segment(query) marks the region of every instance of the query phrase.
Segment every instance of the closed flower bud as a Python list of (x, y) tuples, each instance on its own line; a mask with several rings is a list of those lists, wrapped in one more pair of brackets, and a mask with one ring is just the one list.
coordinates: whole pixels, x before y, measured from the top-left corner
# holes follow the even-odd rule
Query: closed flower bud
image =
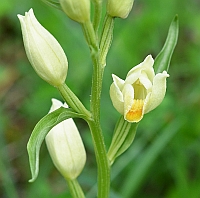
[(148, 55), (142, 63), (134, 67), (129, 71), (125, 80), (121, 79), (113, 74), (113, 82), (110, 88), (110, 94), (113, 105), (120, 114), (124, 115), (124, 119), (130, 122), (139, 122), (143, 117), (143, 115), (149, 112), (157, 107), (161, 103), (164, 98), (166, 90), (166, 78), (170, 76), (164, 71), (155, 75), (153, 67), (154, 61), (151, 55)]
[[(63, 121), (51, 129), (50, 131), (45, 138), (48, 150), (54, 164), (58, 170), (63, 176), (64, 178), (72, 180), (78, 177), (82, 170), (85, 164), (86, 160), (86, 154), (84, 146), (78, 130), (73, 120), (71, 118), (64, 121)], [(51, 106), (50, 112), (51, 112), (57, 109), (62, 106), (67, 108), (67, 106), (65, 103), (64, 105), (59, 101), (55, 99), (52, 99), (52, 108)]]
[(32, 9), (30, 9), (29, 12), (25, 13), (26, 16), (18, 15), (21, 25), (24, 44), (26, 53), (29, 60), (34, 69), (41, 78), (46, 81), (50, 84), (56, 87), (63, 84), (66, 78), (67, 73), (68, 69), (68, 63), (67, 58), (62, 48), (56, 39), (39, 23), (35, 17)]
[(68, 16), (69, 17), (75, 21), (80, 22), (78, 23), (83, 23), (89, 20), (90, 20), (90, 0), (60, 0), (60, 3), (63, 10)]
[(123, 18), (127, 18), (128, 14), (129, 14), (132, 8), (134, 0), (108, 0), (107, 5), (107, 11), (110, 16), (115, 17)]

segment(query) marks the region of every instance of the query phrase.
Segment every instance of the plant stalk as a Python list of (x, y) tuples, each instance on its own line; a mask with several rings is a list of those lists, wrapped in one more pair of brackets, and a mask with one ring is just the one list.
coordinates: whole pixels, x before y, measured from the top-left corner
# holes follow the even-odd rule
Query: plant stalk
[(98, 40), (91, 22), (90, 21), (82, 25), (83, 31), (86, 38), (86, 40), (90, 49), (93, 66), (92, 86), (91, 93), (91, 108), (92, 120), (89, 120), (88, 123), (91, 131), (94, 147), (97, 164), (98, 172), (98, 198), (108, 198), (109, 196), (110, 182), (110, 167), (107, 156), (107, 153), (101, 128), (100, 123), (100, 103), (102, 86), (103, 72), (103, 67), (101, 66)]
[(66, 179), (67, 182), (69, 187), (70, 192), (73, 198), (85, 198), (85, 196), (83, 192), (81, 187), (76, 179), (72, 180)]

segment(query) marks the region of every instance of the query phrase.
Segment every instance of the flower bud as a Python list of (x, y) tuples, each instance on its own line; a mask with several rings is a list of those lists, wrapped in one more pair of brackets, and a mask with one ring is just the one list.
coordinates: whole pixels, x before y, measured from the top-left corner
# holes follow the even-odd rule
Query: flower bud
[[(72, 118), (71, 118), (64, 121), (63, 121), (51, 129), (50, 131), (45, 138), (48, 150), (54, 164), (58, 170), (63, 176), (64, 177), (71, 180), (76, 178), (81, 172), (85, 164), (86, 160), (86, 154), (84, 146), (78, 130)], [(59, 100), (53, 99), (52, 100), (52, 106), (50, 110), (50, 112), (51, 112), (57, 109), (62, 106), (67, 107), (66, 103), (63, 105)]]
[(60, 3), (63, 10), (68, 16), (69, 17), (75, 21), (80, 22), (78, 23), (83, 23), (89, 20), (90, 20), (90, 0), (60, 0)]
[(28, 13), (27, 11), (24, 16), (18, 15), (21, 25), (24, 44), (26, 53), (29, 60), (34, 69), (39, 76), (50, 84), (56, 87), (63, 84), (66, 78), (67, 73), (68, 69), (68, 63), (67, 58), (62, 48), (56, 39), (39, 23), (35, 17), (32, 9), (30, 9)]
[(110, 16), (115, 17), (123, 18), (123, 19), (127, 17), (131, 10), (133, 5), (134, 0), (108, 0), (107, 5), (107, 11)]

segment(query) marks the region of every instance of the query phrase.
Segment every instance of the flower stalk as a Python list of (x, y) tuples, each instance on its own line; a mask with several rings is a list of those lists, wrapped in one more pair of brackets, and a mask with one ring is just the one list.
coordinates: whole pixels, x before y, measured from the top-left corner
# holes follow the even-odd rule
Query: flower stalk
[(69, 106), (77, 112), (82, 114), (86, 116), (89, 120), (91, 116), (91, 113), (89, 112), (78, 98), (71, 90), (66, 84), (63, 84), (57, 87), (57, 88), (62, 96), (63, 98)]
[(105, 17), (103, 29), (100, 42), (100, 60), (102, 67), (105, 67), (106, 65), (106, 58), (112, 42), (113, 36), (114, 22), (114, 18), (111, 16), (107, 14), (106, 15)]
[(98, 39), (98, 31), (101, 19), (102, 9), (102, 0), (95, 0), (93, 1), (94, 5), (94, 16), (93, 25), (95, 33)]
[(97, 162), (98, 172), (98, 198), (105, 198), (109, 197), (110, 181), (110, 168), (107, 156), (107, 153), (101, 128), (100, 123), (100, 102), (102, 86), (103, 72), (103, 68), (100, 61), (100, 56), (98, 39), (97, 38), (93, 27), (91, 22), (87, 22), (82, 25), (84, 34), (87, 42), (90, 49), (93, 66), (92, 86), (91, 93), (91, 107), (92, 119), (88, 123), (91, 131), (92, 137), (94, 144), (94, 148)]
[(85, 196), (80, 185), (76, 179), (72, 180), (66, 179), (70, 192), (70, 194), (71, 194), (73, 198), (85, 198)]

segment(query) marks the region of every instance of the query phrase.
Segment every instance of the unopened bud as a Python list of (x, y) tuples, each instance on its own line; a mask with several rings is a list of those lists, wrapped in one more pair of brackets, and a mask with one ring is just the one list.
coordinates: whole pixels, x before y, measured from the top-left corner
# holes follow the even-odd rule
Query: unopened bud
[(80, 22), (78, 23), (83, 23), (89, 20), (90, 20), (90, 0), (60, 0), (60, 3), (63, 10), (68, 16), (69, 17), (75, 21)]
[(56, 39), (39, 23), (35, 17), (32, 9), (30, 9), (29, 12), (26, 12), (25, 15), (26, 16), (18, 15), (21, 25), (24, 44), (26, 53), (29, 60), (34, 69), (41, 78), (46, 81), (50, 84), (56, 87), (63, 84), (66, 78), (67, 73), (68, 69), (68, 63), (67, 58), (62, 48)]
[(130, 12), (132, 8), (134, 0), (108, 0), (107, 5), (107, 11), (109, 15), (113, 17), (126, 18)]
[[(54, 164), (58, 170), (66, 179), (70, 179), (71, 180), (77, 178), (81, 172), (85, 164), (86, 160), (86, 154), (84, 146), (81, 137), (77, 128), (72, 118), (65, 120), (60, 123), (51, 129), (50, 131), (45, 138), (48, 150)], [(67, 107), (66, 103), (64, 105), (59, 101), (55, 99), (52, 99), (52, 106), (50, 110), (50, 112), (54, 111), (60, 107), (63, 106), (63, 107)]]

